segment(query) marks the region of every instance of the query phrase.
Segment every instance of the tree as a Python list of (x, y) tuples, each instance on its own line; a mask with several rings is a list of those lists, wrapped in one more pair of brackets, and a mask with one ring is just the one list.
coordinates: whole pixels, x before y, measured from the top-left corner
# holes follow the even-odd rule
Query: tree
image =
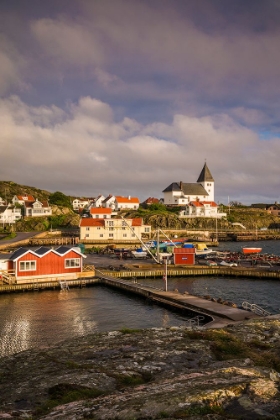
[(61, 206), (65, 207), (72, 208), (72, 205), (68, 196), (65, 195), (61, 192), (57, 191), (49, 196), (49, 203), (54, 205)]

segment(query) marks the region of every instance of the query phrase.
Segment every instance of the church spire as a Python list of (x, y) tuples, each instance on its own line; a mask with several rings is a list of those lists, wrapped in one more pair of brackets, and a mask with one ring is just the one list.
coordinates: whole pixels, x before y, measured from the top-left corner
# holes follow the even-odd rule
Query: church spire
[(198, 178), (197, 182), (200, 183), (206, 182), (206, 181), (210, 182), (214, 182), (214, 180), (210, 171), (206, 163), (206, 161), (204, 165), (204, 166)]

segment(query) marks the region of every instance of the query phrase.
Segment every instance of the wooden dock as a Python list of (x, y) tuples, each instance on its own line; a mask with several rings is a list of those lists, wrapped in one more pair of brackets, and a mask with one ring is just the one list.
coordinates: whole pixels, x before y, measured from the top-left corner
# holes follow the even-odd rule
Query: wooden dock
[(104, 285), (138, 295), (155, 302), (162, 304), (171, 308), (183, 311), (189, 311), (196, 315), (200, 315), (205, 318), (205, 324), (212, 327), (222, 326), (230, 322), (238, 322), (252, 318), (259, 318), (258, 314), (241, 309), (224, 305), (216, 302), (211, 301), (195, 296), (188, 294), (183, 294), (173, 291), (166, 291), (138, 283), (136, 279), (132, 282), (124, 279), (119, 279), (109, 276), (98, 270), (96, 270), (96, 274)]

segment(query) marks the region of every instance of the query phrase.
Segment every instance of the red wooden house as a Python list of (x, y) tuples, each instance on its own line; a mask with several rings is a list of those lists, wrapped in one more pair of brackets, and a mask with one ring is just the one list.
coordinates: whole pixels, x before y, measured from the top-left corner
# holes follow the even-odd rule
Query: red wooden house
[(78, 248), (69, 248), (61, 245), (58, 249), (53, 249), (46, 247), (40, 247), (39, 249), (33, 250), (25, 248), (20, 248), (13, 253), (9, 258), (8, 263), (8, 272), (13, 275), (15, 283), (24, 283), (31, 282), (35, 280), (40, 281), (55, 281), (80, 278), (83, 270), (83, 259), (85, 257)]

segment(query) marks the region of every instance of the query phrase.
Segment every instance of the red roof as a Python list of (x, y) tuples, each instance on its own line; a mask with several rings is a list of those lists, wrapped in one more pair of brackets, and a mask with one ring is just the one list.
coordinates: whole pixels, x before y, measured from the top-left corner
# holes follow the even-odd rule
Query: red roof
[(34, 197), (31, 195), (17, 195), (18, 200), (25, 201), (35, 201)]
[(206, 204), (210, 204), (212, 208), (213, 207), (217, 207), (217, 204), (213, 201), (191, 201), (189, 204), (193, 205), (197, 207), (202, 207)]
[(121, 202), (122, 203), (135, 203), (139, 204), (140, 203), (138, 198), (136, 197), (129, 197), (115, 196), (116, 201), (119, 203)]
[(132, 221), (132, 226), (142, 226), (143, 222), (142, 218), (133, 218)]
[(88, 218), (82, 218), (80, 222), (80, 227), (95, 226), (104, 226), (105, 224), (104, 219)]
[(160, 200), (156, 198), (152, 197), (147, 198), (144, 202), (146, 204), (155, 204), (159, 203)]
[(99, 208), (95, 207), (97, 208), (91, 208), (90, 211), (91, 214), (110, 214), (112, 213), (112, 209), (111, 208), (107, 208), (97, 207)]

